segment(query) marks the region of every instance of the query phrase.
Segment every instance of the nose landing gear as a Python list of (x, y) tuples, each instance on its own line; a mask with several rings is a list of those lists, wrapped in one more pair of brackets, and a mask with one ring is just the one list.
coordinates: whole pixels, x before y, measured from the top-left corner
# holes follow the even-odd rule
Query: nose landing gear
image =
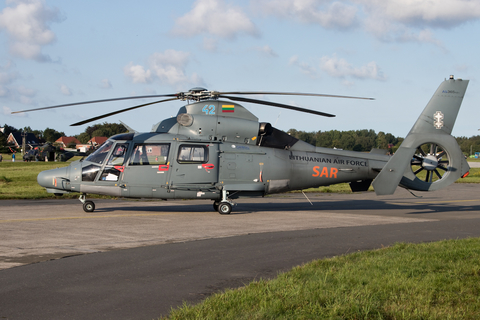
[(92, 212), (95, 210), (95, 206), (94, 202), (90, 200), (86, 200), (86, 194), (81, 194), (83, 195), (80, 195), (79, 199), (83, 204), (83, 210), (86, 212)]

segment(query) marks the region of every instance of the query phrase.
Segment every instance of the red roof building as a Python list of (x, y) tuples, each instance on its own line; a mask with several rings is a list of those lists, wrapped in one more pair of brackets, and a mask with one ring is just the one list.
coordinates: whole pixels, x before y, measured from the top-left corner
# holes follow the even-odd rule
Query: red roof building
[(86, 143), (95, 146), (103, 144), (106, 140), (107, 142), (108, 137), (104, 137), (96, 136), (97, 137), (93, 137)]
[(65, 148), (70, 144), (73, 143), (78, 144), (82, 143), (79, 140), (74, 137), (62, 137), (58, 139), (54, 142), (60, 144)]

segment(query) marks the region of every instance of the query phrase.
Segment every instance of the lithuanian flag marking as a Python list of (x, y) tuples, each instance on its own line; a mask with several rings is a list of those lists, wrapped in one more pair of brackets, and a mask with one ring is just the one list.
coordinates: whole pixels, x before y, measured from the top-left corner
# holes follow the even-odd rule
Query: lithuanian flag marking
[(229, 112), (233, 113), (234, 111), (234, 105), (222, 105), (222, 112)]

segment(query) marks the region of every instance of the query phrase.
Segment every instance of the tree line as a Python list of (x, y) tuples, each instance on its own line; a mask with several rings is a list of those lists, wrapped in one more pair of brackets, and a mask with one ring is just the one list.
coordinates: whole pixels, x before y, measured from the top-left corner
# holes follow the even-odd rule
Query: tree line
[[(392, 134), (381, 131), (377, 133), (371, 129), (343, 131), (334, 130), (313, 132), (299, 131), (295, 129), (291, 129), (286, 132), (294, 137), (304, 141), (315, 146), (364, 152), (368, 152), (373, 148), (383, 149), (393, 153), (396, 151), (404, 139), (401, 137), (396, 137)], [(11, 132), (26, 132), (33, 133), (41, 143), (54, 142), (60, 137), (65, 136), (64, 132), (57, 131), (48, 127), (44, 130), (33, 130), (29, 126), (18, 129), (5, 124), (3, 133), (0, 132), (0, 149), (7, 149), (6, 139)], [(102, 124), (97, 124), (87, 127), (85, 131), (75, 136), (81, 143), (86, 143), (92, 138), (96, 136), (110, 137), (116, 134), (123, 133), (129, 131), (122, 124), (105, 122)], [(466, 156), (480, 151), (480, 135), (469, 137), (457, 137), (456, 139), (462, 151)]]
[[(334, 148), (364, 152), (368, 152), (373, 148), (388, 150), (391, 153), (395, 153), (400, 146), (404, 139), (403, 137), (396, 137), (389, 133), (385, 133), (381, 131), (377, 133), (373, 130), (362, 130), (338, 131), (338, 130), (310, 132), (300, 131), (291, 128), (287, 133), (306, 142), (319, 147)], [(465, 155), (470, 155), (480, 151), (480, 135), (469, 137), (456, 137), (457, 142)]]

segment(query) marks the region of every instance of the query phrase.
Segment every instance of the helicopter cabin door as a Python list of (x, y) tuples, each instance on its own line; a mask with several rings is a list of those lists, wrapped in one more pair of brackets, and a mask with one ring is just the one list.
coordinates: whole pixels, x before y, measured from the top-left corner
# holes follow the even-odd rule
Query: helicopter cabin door
[(123, 178), (124, 187), (127, 191), (129, 197), (152, 198), (158, 198), (165, 199), (174, 197), (167, 192), (166, 186), (170, 173), (169, 155), (171, 147), (170, 143), (135, 143), (125, 168)]
[(176, 155), (172, 162), (172, 170), (170, 178), (170, 188), (175, 194), (175, 198), (202, 198), (213, 199), (218, 197), (218, 194), (214, 192), (214, 186), (218, 179), (218, 144), (213, 142), (205, 143), (179, 142), (176, 148)]

